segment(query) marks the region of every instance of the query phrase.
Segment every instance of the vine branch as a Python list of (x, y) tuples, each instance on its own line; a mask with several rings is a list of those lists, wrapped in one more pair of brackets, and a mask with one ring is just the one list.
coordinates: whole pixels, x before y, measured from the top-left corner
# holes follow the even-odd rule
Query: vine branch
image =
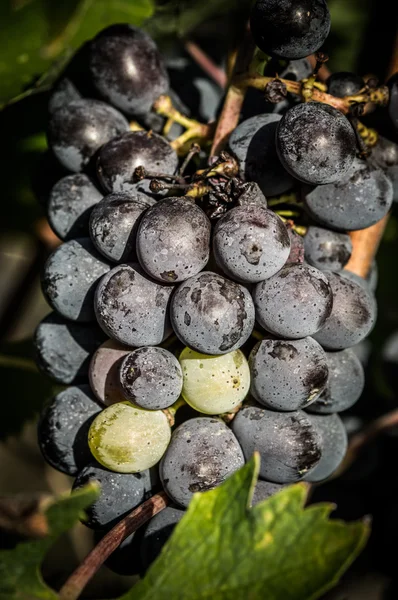
[(165, 492), (160, 492), (146, 501), (130, 513), (114, 526), (102, 539), (88, 555), (67, 580), (59, 592), (59, 600), (77, 600), (84, 588), (105, 561), (116, 549), (121, 543), (125, 539), (151, 518), (165, 508), (171, 502)]

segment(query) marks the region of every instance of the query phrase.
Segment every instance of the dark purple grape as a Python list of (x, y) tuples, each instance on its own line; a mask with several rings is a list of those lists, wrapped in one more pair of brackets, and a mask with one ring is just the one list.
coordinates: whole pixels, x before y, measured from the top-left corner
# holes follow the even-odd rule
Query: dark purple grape
[(326, 272), (327, 277), (333, 293), (333, 307), (321, 330), (314, 334), (314, 338), (325, 348), (331, 350), (341, 350), (357, 344), (367, 336), (373, 325), (376, 317), (375, 312), (375, 304), (370, 292), (364, 287), (359, 285), (337, 273)]
[(47, 208), (47, 212), (48, 220), (53, 230), (60, 239), (67, 240), (79, 237), (86, 237), (88, 234), (88, 225), (91, 211), (94, 206), (101, 200), (103, 196), (98, 190), (86, 174), (77, 173), (64, 177), (57, 182), (51, 190)]
[(321, 271), (305, 264), (291, 264), (283, 267), (280, 271), (270, 278), (257, 284), (253, 291), (253, 297), (256, 313), (256, 319), (262, 327), (274, 335), (290, 339), (296, 339), (313, 335), (323, 327), (332, 310), (332, 291), (327, 278)]
[(50, 147), (61, 164), (70, 171), (77, 172), (82, 171), (88, 164), (90, 160), (102, 145), (117, 136), (129, 130), (129, 124), (125, 117), (114, 108), (101, 101), (89, 99), (83, 99), (70, 102), (57, 110), (51, 115), (48, 131), (48, 141)]
[(334, 473), (342, 461), (346, 453), (348, 441), (346, 431), (342, 421), (337, 414), (327, 415), (318, 415), (310, 414), (309, 418), (321, 437), (321, 457), (319, 462), (315, 468), (304, 477), (304, 481), (317, 482), (324, 480)]
[(147, 210), (141, 219), (137, 235), (137, 253), (140, 264), (150, 276), (159, 281), (167, 283), (181, 282), (195, 275), (204, 268), (209, 259), (211, 226), (207, 215), (191, 199), (182, 197), (163, 199)]
[(133, 263), (116, 266), (101, 280), (95, 294), (95, 312), (100, 325), (109, 337), (123, 344), (134, 347), (158, 345), (171, 334), (171, 327), (169, 323), (168, 306), (174, 286), (163, 286), (147, 277), (138, 265)]
[(149, 180), (137, 181), (134, 175), (135, 169), (139, 166), (143, 166), (147, 171), (165, 174), (173, 175), (178, 165), (177, 154), (165, 139), (156, 133), (141, 131), (128, 132), (113, 139), (102, 147), (99, 153), (97, 164), (97, 173), (100, 181), (106, 190), (110, 192), (125, 192), (140, 191), (149, 192)]
[(338, 233), (327, 229), (314, 226), (309, 226), (304, 238), (305, 258), (308, 263), (321, 270), (338, 271), (342, 270), (349, 260), (352, 252), (352, 243), (349, 235), (342, 233)]
[(148, 34), (142, 30), (127, 24), (111, 26), (100, 32), (91, 43), (90, 54), (90, 70), (94, 84), (103, 97), (109, 102), (126, 113), (138, 116), (143, 115), (149, 112), (155, 100), (161, 95), (167, 93), (169, 86), (169, 78), (161, 55), (155, 43)]
[(286, 112), (279, 123), (276, 134), (276, 144), (278, 155), (284, 167), (291, 175), (304, 182), (312, 184), (324, 184), (340, 181), (348, 172), (354, 160), (356, 151), (356, 140), (354, 131), (349, 121), (340, 111), (328, 105), (318, 102), (299, 103)]
[(79, 100), (83, 97), (82, 96), (72, 81), (66, 77), (63, 77), (52, 90), (48, 105), (48, 109), (50, 114), (74, 101)]
[(109, 260), (116, 262), (127, 262), (136, 260), (136, 237), (140, 219), (145, 210), (156, 201), (138, 191), (128, 193), (116, 193), (107, 195), (94, 208), (90, 216), (89, 230), (91, 239), (97, 250)]
[(326, 84), (328, 87), (328, 93), (337, 97), (342, 97), (356, 94), (365, 87), (365, 83), (362, 77), (350, 72), (338, 72), (333, 74), (327, 79)]
[[(141, 544), (140, 553), (144, 569), (146, 571), (159, 555), (163, 547), (170, 537), (176, 526), (185, 514), (185, 510), (171, 506), (167, 506), (164, 510), (152, 517), (148, 524), (144, 530)], [(130, 557), (133, 561), (133, 556)]]
[(390, 140), (379, 135), (377, 143), (372, 149), (370, 161), (375, 162), (385, 173), (392, 183), (393, 189), (393, 198), (394, 202), (398, 202), (398, 145)]
[(329, 34), (330, 26), (330, 14), (325, 0), (257, 0), (252, 10), (250, 18), (250, 28), (256, 44), (262, 51), (273, 56), (286, 59), (297, 59), (305, 57), (317, 51), (322, 45)]
[(252, 506), (254, 506), (261, 502), (266, 500), (286, 487), (286, 485), (282, 484), (274, 483), (259, 479), (256, 484), (253, 494), (252, 502)]

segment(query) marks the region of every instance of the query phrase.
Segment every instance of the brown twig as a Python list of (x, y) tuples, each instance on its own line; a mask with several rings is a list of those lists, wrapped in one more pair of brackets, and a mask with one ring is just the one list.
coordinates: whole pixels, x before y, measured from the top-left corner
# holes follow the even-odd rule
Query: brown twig
[(160, 492), (139, 506), (119, 522), (112, 530), (107, 533), (66, 581), (59, 593), (59, 600), (77, 600), (84, 588), (104, 562), (121, 543), (125, 539), (151, 518), (165, 508), (171, 502), (165, 492)]
[(254, 43), (250, 31), (246, 28), (243, 40), (239, 47), (236, 58), (231, 79), (231, 83), (228, 89), (222, 110), (219, 118), (214, 136), (210, 156), (217, 156), (226, 144), (230, 134), (235, 129), (238, 124), (241, 110), (245, 96), (246, 88), (241, 86), (236, 86), (233, 81), (244, 75), (248, 70), (254, 51)]
[[(322, 82), (324, 82), (330, 77), (331, 73), (325, 62), (319, 70), (317, 75), (317, 79)], [(308, 57), (308, 59), (313, 69), (314, 68), (315, 68), (317, 62), (316, 58), (314, 54), (313, 54)]]
[(358, 231), (354, 231), (350, 233), (353, 249), (351, 257), (345, 269), (354, 273), (362, 277), (366, 278), (368, 274), (384, 232), (389, 216), (387, 214), (383, 219), (374, 225), (366, 229)]
[(209, 77), (223, 89), (227, 86), (227, 76), (224, 70), (216, 65), (210, 57), (193, 41), (190, 40), (185, 42), (184, 47), (187, 52)]

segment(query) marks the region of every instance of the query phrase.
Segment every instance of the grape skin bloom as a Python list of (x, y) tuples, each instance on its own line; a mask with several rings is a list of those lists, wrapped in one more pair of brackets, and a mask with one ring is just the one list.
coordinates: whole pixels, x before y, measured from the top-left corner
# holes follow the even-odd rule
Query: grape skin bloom
[(112, 405), (103, 410), (94, 420), (89, 430), (88, 441), (90, 449), (95, 459), (106, 468), (119, 473), (136, 473), (146, 470), (158, 463), (163, 455), (169, 443), (171, 435), (169, 422), (163, 411), (152, 411), (144, 410), (127, 402), (121, 402)]
[(182, 396), (186, 402), (196, 410), (205, 414), (214, 415), (225, 413), (233, 410), (243, 401), (249, 391), (250, 383), (250, 373), (247, 361), (243, 353), (238, 350), (219, 356), (213, 356), (199, 353), (186, 347), (180, 355), (179, 360), (182, 368), (183, 378)]

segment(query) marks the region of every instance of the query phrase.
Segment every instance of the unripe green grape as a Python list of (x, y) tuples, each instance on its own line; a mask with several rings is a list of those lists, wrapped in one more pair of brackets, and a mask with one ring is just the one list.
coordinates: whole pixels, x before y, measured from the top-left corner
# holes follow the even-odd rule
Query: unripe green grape
[(121, 473), (135, 473), (143, 471), (157, 464), (164, 454), (170, 440), (170, 426), (166, 414), (161, 411), (145, 410), (135, 406), (128, 402), (120, 402), (104, 409), (94, 420), (89, 430), (88, 439), (90, 449), (94, 457), (100, 464), (113, 471)]
[(202, 354), (186, 347), (180, 355), (179, 359), (183, 373), (183, 384), (182, 395), (184, 400), (196, 410), (205, 414), (213, 415), (225, 413), (234, 409), (246, 396), (250, 387), (250, 373), (247, 361), (244, 355), (239, 349), (226, 354), (217, 356)]

